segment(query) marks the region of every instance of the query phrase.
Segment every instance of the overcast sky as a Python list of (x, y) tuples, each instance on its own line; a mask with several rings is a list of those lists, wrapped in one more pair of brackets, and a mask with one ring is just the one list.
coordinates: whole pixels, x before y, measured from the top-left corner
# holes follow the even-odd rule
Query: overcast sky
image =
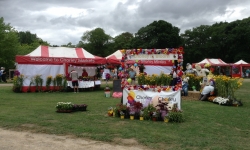
[(0, 0), (0, 17), (4, 17), (4, 22), (8, 23), (18, 31), (29, 31), (46, 41), (52, 45), (60, 45), (69, 43), (76, 44), (80, 41), (81, 37), (85, 31), (90, 31), (99, 27), (104, 29), (105, 33), (114, 37), (124, 32), (136, 33), (140, 28), (148, 25), (154, 21), (162, 20), (166, 21), (179, 28), (180, 28), (182, 34), (185, 30), (204, 25), (210, 25), (216, 22), (224, 21), (229, 22), (237, 20), (241, 20), (250, 16), (250, 0), (70, 0)]

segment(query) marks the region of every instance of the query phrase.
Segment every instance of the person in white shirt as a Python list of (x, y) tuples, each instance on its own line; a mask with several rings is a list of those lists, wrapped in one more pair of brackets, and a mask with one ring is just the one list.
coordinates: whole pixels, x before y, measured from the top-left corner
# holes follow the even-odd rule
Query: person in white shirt
[(205, 87), (203, 89), (201, 93), (201, 95), (199, 99), (199, 100), (204, 101), (206, 101), (210, 95), (213, 95), (214, 91), (214, 89), (213, 82), (207, 82)]

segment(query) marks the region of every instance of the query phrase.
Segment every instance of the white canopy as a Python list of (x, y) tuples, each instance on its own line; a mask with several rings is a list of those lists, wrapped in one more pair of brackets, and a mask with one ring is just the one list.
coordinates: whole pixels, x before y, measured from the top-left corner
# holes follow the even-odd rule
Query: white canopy
[(243, 60), (239, 60), (238, 62), (234, 63), (235, 64), (249, 64)]
[(203, 60), (202, 61), (197, 63), (198, 64), (211, 64), (211, 66), (226, 66), (230, 65), (226, 63), (220, 59), (212, 59), (214, 58), (210, 59), (207, 58)]

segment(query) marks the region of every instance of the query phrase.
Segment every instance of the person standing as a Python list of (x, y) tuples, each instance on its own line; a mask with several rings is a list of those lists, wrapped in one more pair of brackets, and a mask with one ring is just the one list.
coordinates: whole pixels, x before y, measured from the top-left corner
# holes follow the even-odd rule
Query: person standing
[(2, 73), (1, 77), (3, 82), (7, 83), (6, 76), (6, 71), (4, 67), (1, 67), (1, 75)]
[(135, 69), (134, 71), (131, 67), (129, 72), (130, 73), (128, 73), (130, 78), (132, 82), (130, 83), (134, 85), (135, 84), (135, 80), (136, 74)]
[(72, 70), (70, 74), (70, 76), (72, 79), (72, 85), (74, 89), (74, 93), (75, 93), (79, 92), (78, 87), (79, 86), (78, 79), (78, 75), (77, 71), (73, 70)]
[(1, 66), (0, 73), (0, 82), (2, 82), (2, 68)]

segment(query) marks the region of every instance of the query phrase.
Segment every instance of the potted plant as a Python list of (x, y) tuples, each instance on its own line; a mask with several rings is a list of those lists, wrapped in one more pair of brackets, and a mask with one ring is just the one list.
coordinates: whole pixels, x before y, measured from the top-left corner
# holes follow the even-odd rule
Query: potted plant
[(58, 102), (56, 106), (57, 112), (72, 112), (73, 107), (73, 103), (71, 102)]
[(134, 120), (135, 112), (134, 111), (130, 111), (130, 120)]
[(160, 111), (161, 118), (160, 119), (164, 120), (164, 119), (168, 112), (168, 102), (167, 101), (159, 100), (157, 106), (156, 104), (156, 108)]
[(120, 118), (123, 119), (124, 119), (124, 112), (120, 111)]
[(153, 112), (152, 117), (152, 121), (157, 121), (159, 116), (159, 111), (157, 110)]
[(177, 106), (178, 105), (173, 105), (175, 106), (171, 109), (173, 110), (168, 113), (169, 122), (175, 122), (179, 123), (184, 122), (183, 111), (178, 109)]
[(141, 102), (137, 101), (138, 102), (133, 103), (133, 105), (132, 105), (135, 112), (134, 118), (137, 119), (139, 119), (140, 115), (140, 112), (143, 107), (143, 104)]
[(123, 103), (118, 103), (116, 106), (116, 107), (120, 113), (122, 111), (124, 114), (125, 118), (129, 118), (129, 111), (127, 105), (121, 104)]
[(144, 112), (142, 111), (140, 111), (140, 119), (141, 121), (144, 120), (143, 115)]
[(144, 112), (143, 115), (144, 120), (148, 120), (152, 119), (152, 115), (155, 110), (156, 112), (156, 108), (152, 105), (154, 104), (149, 104), (148, 106), (143, 108), (142, 111)]
[(164, 122), (169, 122), (169, 117), (167, 113), (164, 117)]
[(113, 108), (114, 107), (109, 107), (108, 112), (108, 116), (113, 116), (113, 111), (114, 113)]

